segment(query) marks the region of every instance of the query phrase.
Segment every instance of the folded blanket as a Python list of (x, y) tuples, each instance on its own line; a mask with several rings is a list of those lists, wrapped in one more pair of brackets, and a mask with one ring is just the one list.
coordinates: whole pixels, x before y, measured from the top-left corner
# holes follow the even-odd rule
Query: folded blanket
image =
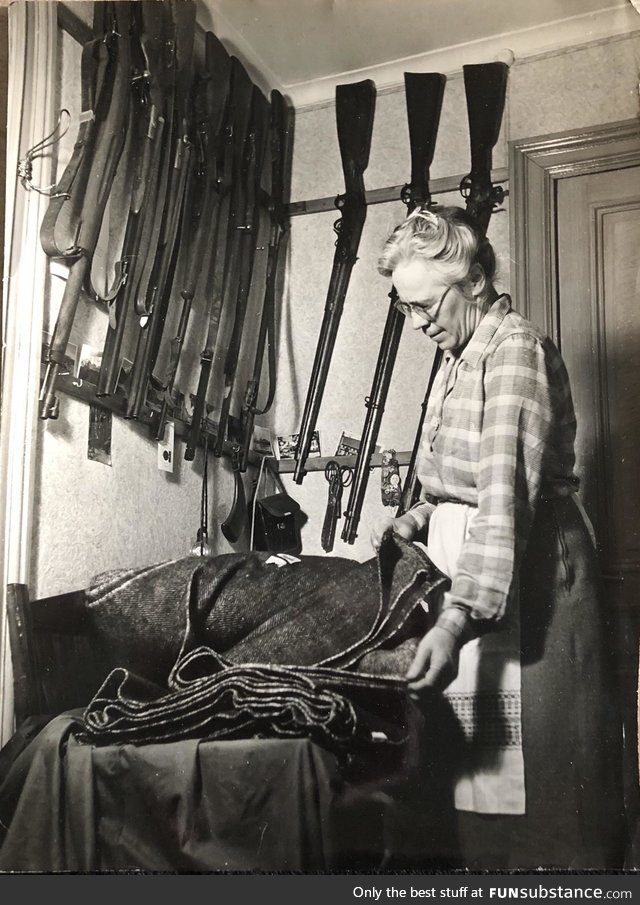
[(405, 743), (407, 736), (405, 682), (400, 679), (370, 676), (322, 667), (292, 667), (263, 664), (232, 665), (207, 648), (200, 647), (181, 658), (169, 679), (169, 693), (123, 669), (113, 670), (83, 715), (87, 729), (94, 743), (151, 743), (188, 738), (228, 739), (246, 737), (308, 737), (335, 752), (351, 750), (354, 742), (377, 745), (381, 740), (395, 744)]
[(230, 738), (253, 736), (309, 736), (336, 752), (357, 741), (368, 743), (380, 738), (401, 745), (407, 738), (406, 662), (429, 625), (425, 610), (449, 582), (420, 549), (391, 534), (384, 541), (376, 558), (363, 563), (337, 558), (306, 557), (283, 568), (268, 562), (268, 554), (233, 554), (208, 558), (193, 557), (136, 571), (99, 576), (88, 592), (89, 612), (98, 633), (107, 641), (117, 664), (83, 715), (88, 733), (94, 743), (145, 742), (193, 737)]
[[(394, 647), (409, 638), (420, 639), (430, 624), (420, 603), (433, 601), (449, 581), (419, 548), (394, 535), (387, 536), (376, 557), (363, 563), (336, 557), (301, 557), (301, 561), (282, 568), (268, 562), (269, 554), (243, 553), (206, 557), (191, 556), (145, 568), (97, 576), (87, 591), (87, 608), (94, 635), (100, 638), (113, 666), (122, 667), (163, 686), (180, 654), (204, 644), (234, 663), (322, 664), (350, 668), (371, 651)], [(376, 671), (398, 673), (392, 657), (388, 669), (378, 657)]]

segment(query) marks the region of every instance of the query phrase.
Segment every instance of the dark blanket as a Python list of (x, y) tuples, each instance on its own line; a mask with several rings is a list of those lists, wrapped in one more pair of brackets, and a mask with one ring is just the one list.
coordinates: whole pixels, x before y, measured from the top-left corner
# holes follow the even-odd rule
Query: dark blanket
[(113, 670), (85, 712), (85, 724), (94, 743), (150, 743), (191, 738), (226, 739), (250, 737), (306, 737), (337, 753), (364, 752), (383, 743), (402, 745), (409, 739), (404, 680), (323, 667), (269, 665), (237, 665), (226, 663), (209, 648), (200, 647), (182, 656), (170, 676), (168, 692), (123, 669)]
[(379, 738), (401, 744), (406, 738), (404, 670), (429, 622), (423, 604), (431, 604), (448, 581), (421, 550), (389, 534), (376, 557), (362, 564), (341, 558), (302, 557), (300, 561), (281, 567), (267, 554), (232, 554), (207, 558), (191, 557), (141, 570), (101, 576), (88, 591), (89, 611), (95, 629), (118, 663), (88, 707), (84, 718), (92, 741), (99, 743), (126, 741), (149, 742), (190, 737), (235, 738), (248, 735), (283, 736), (307, 735), (333, 750), (346, 750), (349, 742)]
[[(389, 534), (376, 557), (363, 563), (342, 558), (309, 556), (283, 568), (267, 561), (274, 558), (265, 553), (238, 553), (207, 557), (191, 556), (141, 569), (98, 576), (87, 591), (88, 613), (96, 636), (100, 638), (111, 663), (164, 686), (180, 654), (204, 644), (232, 663), (268, 663), (353, 668), (369, 653), (385, 649), (390, 652), (422, 636), (428, 626), (428, 616), (419, 604), (422, 600), (431, 605), (449, 581), (419, 548)], [(376, 672), (403, 675), (403, 662), (398, 667), (391, 653), (386, 664), (379, 657)]]

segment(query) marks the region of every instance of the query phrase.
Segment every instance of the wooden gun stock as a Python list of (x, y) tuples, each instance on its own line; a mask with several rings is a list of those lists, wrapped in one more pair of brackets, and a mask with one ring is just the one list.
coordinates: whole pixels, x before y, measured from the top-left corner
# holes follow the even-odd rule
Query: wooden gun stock
[[(343, 527), (341, 538), (350, 545), (354, 543), (368, 484), (370, 466), (381, 424), (404, 324), (404, 317), (394, 304), (397, 299), (397, 292), (392, 288), (390, 295), (391, 300), (383, 334), (371, 391), (365, 402), (367, 410)], [(429, 172), (434, 153), (446, 80), (445, 76), (439, 73), (405, 73), (405, 88), (411, 155), (411, 181), (403, 188), (402, 198), (410, 213), (416, 206), (430, 204), (429, 183)]]
[(492, 62), (487, 64), (465, 65), (463, 69), (470, 137), (471, 161), (471, 171), (461, 184), (460, 190), (466, 200), (467, 211), (474, 217), (485, 235), (493, 211), (503, 200), (505, 191), (499, 186), (494, 186), (491, 179), (492, 153), (498, 139), (504, 110), (509, 66), (504, 62)]
[(336, 205), (342, 214), (334, 226), (337, 236), (336, 249), (326, 304), (305, 404), (296, 455), (294, 481), (300, 485), (306, 472), (305, 467), (323, 395), (352, 268), (355, 262), (367, 211), (363, 177), (369, 158), (376, 96), (374, 83), (370, 79), (353, 84), (336, 86), (336, 109), (337, 127), (346, 191), (336, 199)]

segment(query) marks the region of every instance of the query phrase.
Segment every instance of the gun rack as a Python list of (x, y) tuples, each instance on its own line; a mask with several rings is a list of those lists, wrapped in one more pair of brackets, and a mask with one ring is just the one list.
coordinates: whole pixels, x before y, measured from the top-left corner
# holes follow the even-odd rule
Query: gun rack
[[(305, 465), (306, 472), (314, 472), (323, 471), (330, 461), (336, 461), (339, 465), (354, 468), (356, 464), (357, 455), (347, 456), (328, 456), (307, 458)], [(266, 462), (270, 468), (280, 474), (286, 474), (295, 472), (296, 459), (277, 459), (269, 457)], [(400, 467), (410, 465), (411, 451), (401, 451), (396, 453), (397, 460)], [(380, 468), (382, 463), (382, 453), (377, 453), (372, 456), (370, 463), (370, 468)]]
[[(287, 207), (288, 216), (335, 211), (335, 196), (291, 202)], [(366, 191), (365, 196), (367, 205), (400, 201), (403, 185), (395, 185)], [(460, 174), (431, 180), (430, 185), (430, 195), (437, 195), (458, 191), (464, 175)], [(498, 168), (492, 171), (492, 183), (497, 184), (506, 184), (509, 180), (508, 168)], [(507, 190), (504, 195), (509, 195)]]
[[(120, 395), (115, 395), (107, 397), (97, 397), (95, 393), (95, 385), (86, 380), (75, 377), (71, 374), (59, 373), (56, 382), (56, 387), (58, 391), (80, 401), (105, 410), (124, 418), (126, 407), (126, 399)], [(205, 418), (200, 438), (201, 446), (207, 440), (211, 449), (217, 437), (217, 422)], [(155, 429), (159, 412), (153, 408), (146, 408), (137, 419), (132, 419), (132, 423)], [(175, 428), (175, 438), (185, 440), (190, 426), (190, 421), (182, 418), (172, 417)], [(226, 440), (223, 445), (222, 455), (231, 458), (233, 454), (234, 445)], [(249, 464), (258, 465), (262, 458), (258, 453), (249, 452)], [(42, 369), (43, 375), (45, 366), (43, 362)]]

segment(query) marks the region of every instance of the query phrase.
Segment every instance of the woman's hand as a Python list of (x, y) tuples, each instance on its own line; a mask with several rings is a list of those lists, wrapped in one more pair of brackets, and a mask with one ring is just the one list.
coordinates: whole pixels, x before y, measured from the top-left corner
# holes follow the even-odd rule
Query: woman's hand
[(408, 688), (411, 695), (416, 696), (428, 688), (443, 691), (457, 675), (459, 658), (460, 642), (452, 633), (436, 625), (426, 634), (420, 643), (413, 661), (407, 672), (406, 677), (409, 681)]
[(389, 531), (398, 534), (406, 540), (411, 540), (417, 532), (417, 527), (413, 519), (402, 516), (395, 518), (389, 515), (383, 515), (377, 519), (371, 532), (370, 539), (371, 543), (375, 550), (378, 550), (381, 544), (383, 536)]

